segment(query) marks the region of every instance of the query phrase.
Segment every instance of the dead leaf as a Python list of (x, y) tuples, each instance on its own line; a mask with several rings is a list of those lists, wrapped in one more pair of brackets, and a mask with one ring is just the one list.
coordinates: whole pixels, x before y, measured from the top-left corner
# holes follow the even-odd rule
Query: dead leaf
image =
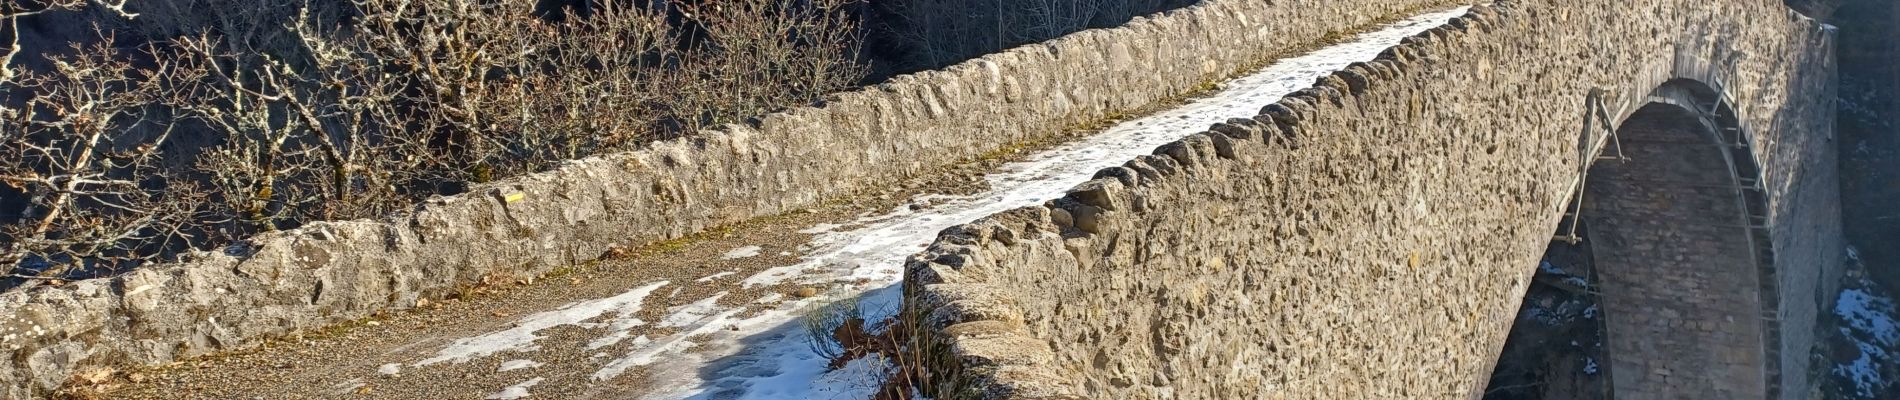
[(116, 371), (114, 369), (106, 367), (92, 367), (80, 371), (74, 375), (74, 378), (84, 383), (92, 385), (97, 385), (109, 381)]

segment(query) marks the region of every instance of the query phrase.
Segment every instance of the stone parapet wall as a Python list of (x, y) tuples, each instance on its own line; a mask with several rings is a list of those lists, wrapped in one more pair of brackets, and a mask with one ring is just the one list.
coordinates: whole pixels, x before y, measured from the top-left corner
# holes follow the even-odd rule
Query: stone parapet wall
[(681, 139), (655, 143), (642, 150), (573, 161), (554, 171), (504, 181), (419, 205), (411, 214), (386, 220), (314, 223), (300, 229), (261, 235), (225, 252), (198, 254), (178, 263), (148, 267), (122, 276), (0, 295), (0, 383), (0, 397), (25, 398), (49, 392), (79, 368), (91, 365), (149, 365), (258, 344), (265, 338), (410, 307), (492, 277), (529, 276), (592, 259), (616, 245), (636, 245), (681, 237), (715, 226), (802, 209), (932, 171), (1023, 142), (1048, 137), (1069, 126), (1129, 111), (1188, 91), (1330, 36), (1423, 8), (1450, 5), (1449, 0), (1209, 0), (1201, 4), (1135, 20), (1121, 27), (1083, 32), (978, 58), (946, 69), (898, 77), (884, 84), (832, 96), (820, 104), (768, 115), (749, 126), (728, 126)]
[(1763, 320), (1777, 327), (1781, 341), (1772, 349), (1746, 349), (1777, 358), (1783, 374), (1763, 378), (1787, 399), (1805, 398), (1816, 313), (1833, 291), (1842, 256), (1834, 157), (1832, 32), (1774, 0), (1711, 2), (1695, 0), (1524, 0), (1483, 7), (1286, 98), (1250, 118), (1234, 119), (1100, 174), (1063, 198), (951, 228), (907, 265), (907, 311), (934, 355), (932, 390), (938, 398), (1479, 398), (1528, 284), (1580, 178), (1581, 162), (1597, 154), (1579, 152), (1594, 92), (1617, 122), (1630, 116), (1667, 82), (1687, 79), (1721, 91), (1751, 137), (1767, 195), (1779, 309)]

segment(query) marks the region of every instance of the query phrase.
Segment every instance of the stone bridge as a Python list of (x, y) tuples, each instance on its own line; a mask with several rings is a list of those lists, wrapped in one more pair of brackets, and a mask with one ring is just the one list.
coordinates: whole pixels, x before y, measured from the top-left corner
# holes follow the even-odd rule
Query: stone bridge
[[(1270, 105), (1100, 173), (1062, 198), (951, 228), (905, 266), (905, 306), (935, 370), (923, 384), (939, 398), (1266, 398), (1397, 399), (1479, 397), (1544, 251), (1553, 243), (1589, 242), (1599, 281), (1616, 399), (1806, 399), (1812, 392), (1819, 312), (1843, 266), (1834, 138), (1834, 32), (1776, 0), (1515, 0), (1484, 7)], [(111, 277), (0, 295), (0, 398), (31, 398), (51, 394), (84, 368), (164, 365), (443, 300), (460, 289), (544, 274), (629, 248), (687, 238), (711, 228), (801, 211), (1058, 136), (1068, 127), (1140, 110), (1382, 20), (1457, 3), (1450, 0), (1205, 0), (1196, 6), (1007, 51), (831, 97), (826, 101), (626, 152), (571, 162), (557, 170), (491, 183), (384, 219), (326, 222), (255, 237), (246, 245)], [(685, 287), (691, 271), (631, 270), (628, 288), (669, 279)], [(457, 314), (482, 331), (511, 329), (518, 319)], [(453, 375), (453, 369), (390, 358), (414, 367), (409, 376)], [(789, 316), (801, 302), (774, 305)], [(586, 379), (566, 388), (595, 389)]]
[(1543, 252), (1554, 241), (1589, 240), (1600, 285), (1615, 399), (1804, 399), (1813, 397), (1818, 318), (1840, 274), (1843, 254), (1835, 167), (1833, 29), (1794, 12), (1778, 0), (1521, 0), (1487, 6), (1269, 106), (1106, 171), (1061, 199), (993, 216), (946, 231), (930, 249), (909, 262), (905, 286), (911, 314), (939, 355), (933, 387), (942, 398), (1308, 398), (1354, 399), (1479, 397)]

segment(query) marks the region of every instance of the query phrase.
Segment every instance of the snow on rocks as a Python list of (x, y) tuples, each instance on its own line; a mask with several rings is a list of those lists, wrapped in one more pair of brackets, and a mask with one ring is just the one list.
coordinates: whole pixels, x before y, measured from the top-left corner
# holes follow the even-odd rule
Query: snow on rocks
[(1896, 323), (1896, 315), (1900, 315), (1894, 300), (1870, 281), (1863, 278), (1855, 282), (1850, 282), (1837, 298), (1833, 312), (1843, 322), (1838, 331), (1857, 351), (1858, 355), (1852, 361), (1838, 362), (1832, 368), (1833, 375), (1844, 379), (1843, 391), (1850, 391), (1858, 398), (1875, 398), (1878, 394), (1891, 389), (1898, 377), (1882, 372), (1890, 372), (1891, 368), (1882, 368), (1900, 363), (1893, 349), (1900, 345), (1900, 323)]

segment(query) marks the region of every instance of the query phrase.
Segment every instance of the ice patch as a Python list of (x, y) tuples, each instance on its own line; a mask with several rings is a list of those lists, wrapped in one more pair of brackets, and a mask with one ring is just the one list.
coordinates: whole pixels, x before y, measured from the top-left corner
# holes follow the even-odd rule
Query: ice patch
[(587, 350), (596, 350), (600, 348), (611, 346), (617, 344), (628, 337), (629, 332), (625, 331), (616, 331), (591, 341), (587, 346)]
[(782, 300), (785, 296), (779, 293), (770, 293), (765, 295), (754, 301), (755, 304), (770, 304)]
[(392, 363), (384, 364), (379, 367), (377, 371), (379, 374), (386, 375), (396, 375), (400, 373), (400, 364)]
[(669, 328), (684, 327), (706, 319), (725, 310), (717, 304), (718, 300), (724, 297), (729, 292), (721, 292), (708, 298), (686, 305), (668, 308), (670, 313), (659, 323), (658, 327)]
[(728, 260), (747, 258), (757, 256), (762, 253), (762, 247), (754, 245), (755, 246), (747, 246), (733, 249), (724, 254), (721, 258)]
[(613, 297), (572, 303), (553, 311), (539, 313), (517, 320), (512, 328), (473, 337), (458, 339), (430, 358), (417, 362), (414, 366), (425, 366), (446, 361), (463, 362), (476, 357), (483, 357), (506, 351), (518, 351), (528, 349), (540, 338), (538, 331), (564, 325), (577, 325), (611, 311), (618, 311), (619, 315), (610, 325), (616, 330), (623, 331), (644, 323), (631, 316), (640, 311), (644, 299), (654, 291), (669, 283), (662, 281), (643, 286)]
[[(674, 334), (658, 342), (637, 340), (634, 349), (621, 358), (614, 360), (592, 375), (594, 380), (607, 380), (617, 377), (632, 368), (649, 365), (657, 361), (662, 354), (682, 352), (697, 345), (687, 339), (697, 336), (718, 332), (727, 320), (744, 309), (735, 307), (718, 314), (698, 319), (699, 324), (684, 332)], [(646, 339), (643, 335), (640, 339)]]
[(726, 271), (700, 278), (695, 280), (695, 282), (700, 283), (705, 283), (709, 282), (728, 276), (736, 274), (736, 272), (732, 271)]
[(486, 397), (487, 400), (513, 400), (530, 397), (529, 389), (534, 386), (542, 382), (544, 378), (538, 377), (506, 388), (500, 392)]
[(512, 360), (504, 362), (498, 367), (497, 372), (504, 372), (528, 368), (537, 368), (544, 364), (542, 364), (531, 360), (522, 359), (517, 360)]

